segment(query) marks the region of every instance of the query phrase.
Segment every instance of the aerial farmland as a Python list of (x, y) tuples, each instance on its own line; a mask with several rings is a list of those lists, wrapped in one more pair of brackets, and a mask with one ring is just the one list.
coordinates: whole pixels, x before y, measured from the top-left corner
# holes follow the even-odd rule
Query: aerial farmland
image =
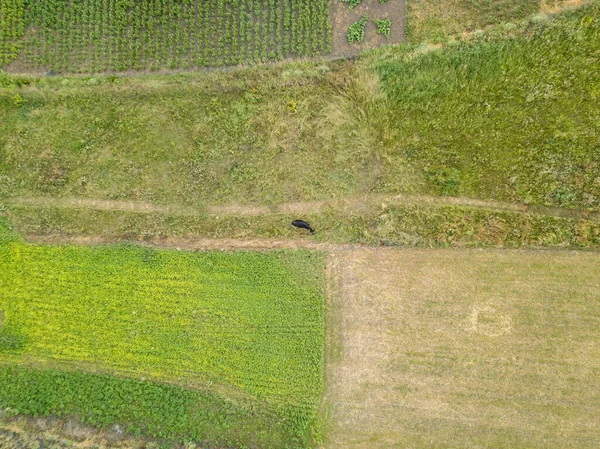
[(600, 76), (600, 2), (596, 0), (498, 0), (466, 2), (407, 0), (0, 0), (0, 449), (79, 448), (192, 449), (327, 448), (597, 448), (600, 443)]

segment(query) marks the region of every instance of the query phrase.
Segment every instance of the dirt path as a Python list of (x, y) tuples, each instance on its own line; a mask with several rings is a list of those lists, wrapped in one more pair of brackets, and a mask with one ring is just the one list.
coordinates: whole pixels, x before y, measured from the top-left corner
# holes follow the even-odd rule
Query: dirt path
[(456, 197), (410, 194), (399, 194), (395, 195), (366, 195), (333, 200), (285, 203), (270, 207), (266, 206), (238, 205), (215, 205), (203, 207), (169, 206), (140, 202), (78, 198), (30, 197), (18, 197), (1, 200), (7, 205), (21, 206), (71, 208), (88, 208), (98, 210), (112, 210), (145, 213), (164, 213), (178, 215), (197, 215), (205, 213), (216, 216), (257, 216), (275, 214), (311, 214), (318, 213), (330, 208), (339, 209), (348, 212), (358, 211), (368, 206), (384, 204), (390, 205), (397, 204), (407, 204), (437, 206), (460, 206), (478, 208), (497, 211), (506, 211), (567, 218), (595, 220), (600, 221), (600, 213), (554, 207), (538, 206), (490, 200), (484, 200), (461, 197)]
[(306, 249), (327, 251), (363, 247), (359, 245), (345, 245), (315, 242), (307, 239), (250, 239), (246, 240), (238, 239), (204, 239), (168, 238), (162, 239), (140, 240), (135, 241), (94, 236), (86, 236), (80, 235), (68, 236), (58, 235), (27, 235), (25, 239), (34, 243), (57, 244), (92, 245), (113, 244), (129, 242), (160, 248), (183, 250), (222, 250), (226, 251), (235, 250), (255, 250), (292, 249)]

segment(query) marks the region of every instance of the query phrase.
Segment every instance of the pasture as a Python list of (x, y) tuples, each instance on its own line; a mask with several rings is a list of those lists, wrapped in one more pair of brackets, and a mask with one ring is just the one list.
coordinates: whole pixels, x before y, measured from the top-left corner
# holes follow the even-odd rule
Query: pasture
[(317, 252), (230, 253), (216, 252), (196, 253), (158, 250), (132, 246), (80, 247), (33, 245), (6, 239), (0, 246), (0, 309), (3, 315), (0, 324), (0, 404), (25, 415), (69, 417), (78, 416), (83, 422), (105, 428), (118, 424), (130, 434), (182, 442), (189, 440), (211, 446), (303, 447), (320, 432), (317, 416), (323, 387), (324, 316), (323, 257)]
[(328, 264), (329, 276), (334, 279), (329, 336), (327, 373), (333, 420), (329, 435), (331, 448), (502, 448), (517, 447), (540, 448), (596, 448), (600, 443), (600, 387), (600, 255), (596, 253), (546, 251), (347, 249), (331, 255)]

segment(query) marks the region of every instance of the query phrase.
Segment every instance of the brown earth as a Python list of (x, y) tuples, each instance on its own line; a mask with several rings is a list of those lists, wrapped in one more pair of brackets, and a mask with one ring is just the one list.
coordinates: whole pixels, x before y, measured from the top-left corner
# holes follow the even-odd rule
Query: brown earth
[[(331, 16), (332, 28), (332, 57), (357, 56), (362, 51), (379, 47), (383, 45), (400, 43), (404, 41), (405, 17), (405, 0), (389, 0), (382, 5), (379, 0), (364, 0), (357, 6), (350, 10), (348, 3), (337, 0), (332, 0)], [(353, 23), (359, 20), (366, 15), (370, 16), (365, 31), (365, 38), (362, 44), (357, 43), (349, 44), (347, 38), (348, 27)], [(372, 19), (384, 19), (391, 18), (391, 33), (389, 39), (382, 35), (377, 33), (377, 27)]]
[[(133, 242), (141, 245), (153, 247), (178, 250), (197, 251), (213, 250), (234, 251), (246, 250), (259, 251), (279, 249), (298, 249), (327, 250), (340, 247), (360, 247), (356, 245), (339, 245), (315, 242), (310, 240), (292, 239), (213, 239), (203, 238), (199, 239), (183, 238), (165, 238), (152, 240), (141, 240)], [(114, 239), (97, 236), (69, 235), (27, 235), (26, 240), (33, 243), (54, 244), (97, 245), (123, 243), (132, 240)]]

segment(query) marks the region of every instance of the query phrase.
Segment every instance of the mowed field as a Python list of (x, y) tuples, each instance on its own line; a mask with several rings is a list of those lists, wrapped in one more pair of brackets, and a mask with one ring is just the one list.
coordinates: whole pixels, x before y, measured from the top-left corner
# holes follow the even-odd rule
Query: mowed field
[(45, 72), (88, 73), (133, 70), (188, 69), (199, 67), (217, 67), (277, 60), (289, 57), (314, 56), (329, 52), (331, 47), (330, 0), (83, 0), (26, 2), (22, 0), (1, 0), (0, 5), (0, 67), (5, 65), (8, 70), (20, 72)]
[(208, 447), (303, 447), (320, 434), (317, 416), (323, 388), (324, 338), (324, 295), (323, 256), (313, 252), (210, 252), (198, 253), (156, 250), (133, 246), (80, 247), (32, 245), (6, 238), (0, 245), (0, 407), (23, 415), (73, 418), (104, 429), (117, 425), (128, 434), (182, 443), (190, 440)]
[(328, 267), (335, 291), (330, 307), (331, 321), (328, 361), (328, 395), (334, 419), (330, 435), (331, 448), (597, 448), (600, 443), (600, 277), (600, 257), (598, 253), (547, 251), (351, 249), (330, 255)]

